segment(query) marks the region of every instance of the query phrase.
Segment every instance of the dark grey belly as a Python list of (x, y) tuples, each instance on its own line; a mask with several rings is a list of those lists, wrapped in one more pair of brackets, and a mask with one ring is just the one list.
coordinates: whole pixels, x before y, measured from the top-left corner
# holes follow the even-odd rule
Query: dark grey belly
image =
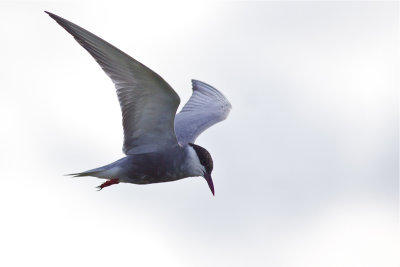
[(126, 161), (124, 164), (127, 171), (124, 176), (121, 180), (125, 182), (137, 184), (145, 184), (165, 182), (173, 181), (188, 177), (183, 170), (181, 165), (182, 159), (181, 155), (174, 153), (168, 156), (168, 155), (156, 153), (147, 154), (131, 155), (127, 156)]

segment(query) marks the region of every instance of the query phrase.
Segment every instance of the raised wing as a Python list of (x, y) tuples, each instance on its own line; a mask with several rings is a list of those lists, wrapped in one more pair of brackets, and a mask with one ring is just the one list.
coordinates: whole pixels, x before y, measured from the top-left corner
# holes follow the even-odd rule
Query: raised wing
[(197, 80), (192, 80), (192, 86), (193, 92), (191, 97), (179, 113), (175, 116), (175, 131), (180, 144), (194, 143), (197, 137), (205, 130), (215, 124), (227, 118), (232, 106), (228, 100), (218, 90), (207, 84)]
[(105, 72), (111, 79), (115, 85), (123, 117), (124, 139), (123, 149), (124, 153), (129, 154), (152, 152), (160, 150), (173, 145), (177, 145), (177, 141), (174, 129), (174, 117), (180, 102), (179, 97), (173, 89), (157, 74), (142, 64), (112, 45), (77, 25), (49, 12), (45, 12), (73, 36), (78, 42), (82, 46), (90, 53)]

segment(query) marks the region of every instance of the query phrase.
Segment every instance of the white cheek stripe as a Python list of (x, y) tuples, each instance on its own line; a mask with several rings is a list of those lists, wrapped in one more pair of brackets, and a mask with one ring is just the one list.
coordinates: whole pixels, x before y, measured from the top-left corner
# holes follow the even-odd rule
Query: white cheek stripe
[(204, 166), (201, 164), (196, 152), (195, 151), (193, 147), (189, 146), (188, 147), (189, 151), (188, 156), (188, 167), (196, 173), (196, 175), (201, 176), (202, 176), (205, 171), (206, 173)]

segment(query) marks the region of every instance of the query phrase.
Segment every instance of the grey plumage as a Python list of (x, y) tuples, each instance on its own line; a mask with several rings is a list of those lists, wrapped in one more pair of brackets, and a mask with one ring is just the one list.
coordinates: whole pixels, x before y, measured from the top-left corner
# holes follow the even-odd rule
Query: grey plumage
[(189, 100), (182, 109), (175, 117), (175, 131), (180, 144), (194, 143), (196, 139), (204, 130), (221, 121), (226, 119), (231, 109), (231, 105), (227, 99), (217, 90), (211, 86), (203, 82), (195, 80), (192, 80), (192, 85), (193, 93)]
[(91, 176), (108, 179), (118, 179), (116, 183), (123, 182), (142, 184), (172, 181), (192, 176), (203, 176), (207, 181), (212, 192), (214, 192), (211, 176), (212, 159), (207, 150), (192, 144), (201, 133), (211, 126), (227, 117), (231, 108), (231, 103), (217, 90), (208, 84), (192, 79), (193, 94), (180, 112), (176, 114), (180, 99), (174, 90), (156, 73), (117, 48), (81, 27), (52, 13), (45, 12), (72, 35), (93, 57), (111, 79), (115, 86), (122, 113), (124, 133), (123, 151), (127, 156), (117, 161), (102, 167), (75, 174), (75, 176)]

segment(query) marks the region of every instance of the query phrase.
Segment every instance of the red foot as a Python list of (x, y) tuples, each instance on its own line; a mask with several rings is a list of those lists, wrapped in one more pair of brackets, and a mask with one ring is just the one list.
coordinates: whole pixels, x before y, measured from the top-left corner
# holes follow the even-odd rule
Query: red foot
[(119, 183), (119, 179), (114, 179), (116, 178), (112, 179), (111, 179), (105, 182), (96, 188), (100, 189), (99, 190), (99, 191), (103, 189), (105, 187), (107, 187), (114, 184), (118, 184)]

